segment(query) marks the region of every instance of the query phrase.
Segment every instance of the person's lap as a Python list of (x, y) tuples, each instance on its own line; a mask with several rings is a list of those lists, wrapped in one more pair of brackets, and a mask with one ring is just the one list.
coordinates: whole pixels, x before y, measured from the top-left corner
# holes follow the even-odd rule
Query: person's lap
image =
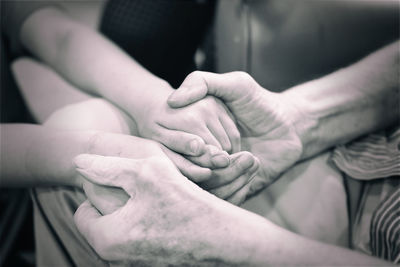
[(274, 184), (267, 188), (258, 195), (244, 203), (243, 208), (254, 212), (289, 230), (311, 238), (320, 241), (341, 246), (348, 247), (349, 222), (348, 217), (347, 196), (342, 175), (337, 168), (332, 165), (329, 160), (331, 153), (332, 152), (328, 151), (313, 158), (297, 164), (281, 176)]

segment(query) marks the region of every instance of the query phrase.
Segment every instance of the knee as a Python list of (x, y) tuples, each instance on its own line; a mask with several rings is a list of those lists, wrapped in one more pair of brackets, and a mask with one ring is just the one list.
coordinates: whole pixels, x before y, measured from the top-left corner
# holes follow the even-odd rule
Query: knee
[(125, 115), (110, 103), (103, 99), (96, 98), (77, 103), (68, 105), (62, 108), (57, 110), (45, 121), (44, 126), (66, 130), (95, 130), (109, 132), (129, 134), (130, 132), (130, 128), (129, 124), (124, 117)]

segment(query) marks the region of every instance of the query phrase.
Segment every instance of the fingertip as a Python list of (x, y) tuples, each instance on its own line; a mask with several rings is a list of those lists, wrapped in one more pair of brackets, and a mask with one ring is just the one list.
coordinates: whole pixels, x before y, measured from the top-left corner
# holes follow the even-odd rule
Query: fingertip
[(95, 160), (95, 156), (94, 155), (86, 154), (81, 154), (77, 156), (73, 159), (73, 162), (76, 167), (80, 169), (87, 169), (91, 166), (92, 166), (93, 161)]
[(74, 215), (74, 219), (77, 225), (86, 224), (88, 220), (93, 219), (100, 217), (101, 217), (101, 215), (93, 206), (88, 199), (81, 204), (75, 212)]
[(187, 175), (186, 173), (185, 176), (189, 178), (191, 180), (196, 183), (200, 183), (206, 181), (210, 179), (212, 175), (212, 170), (208, 168), (199, 167), (197, 166), (193, 166)]
[(260, 161), (257, 157), (253, 156), (254, 158), (254, 163), (251, 168), (250, 171), (252, 173), (254, 173), (258, 171), (260, 167)]
[(199, 156), (203, 154), (205, 150), (205, 145), (206, 145), (202, 138), (196, 138), (192, 140), (189, 143), (188, 155), (195, 156)]
[(228, 140), (230, 139), (224, 139), (222, 140), (221, 141), (221, 145), (223, 150), (227, 152), (231, 152), (232, 150), (232, 146), (230, 141)]
[(171, 94), (168, 98), (167, 100), (167, 104), (172, 108), (178, 108), (183, 107), (187, 105), (188, 105), (188, 103), (184, 101), (184, 100), (180, 95), (181, 91), (180, 93), (181, 88), (180, 90), (179, 88)]
[(254, 157), (251, 153), (245, 152), (243, 154), (242, 152), (240, 156), (236, 161), (236, 162), (241, 169), (244, 170), (245, 170), (251, 167), (255, 164), (256, 161)]
[(223, 168), (229, 166), (230, 162), (230, 158), (227, 152), (223, 151), (221, 151), (221, 152), (215, 155), (213, 155), (211, 160), (214, 167), (217, 168)]

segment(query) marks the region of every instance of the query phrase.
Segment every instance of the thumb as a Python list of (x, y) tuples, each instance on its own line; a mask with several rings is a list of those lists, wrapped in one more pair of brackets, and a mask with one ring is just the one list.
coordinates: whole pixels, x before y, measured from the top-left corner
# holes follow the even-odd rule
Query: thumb
[(82, 154), (75, 157), (74, 162), (77, 168), (76, 170), (89, 181), (96, 184), (123, 188), (130, 196), (134, 196), (135, 192), (135, 180), (138, 179), (141, 168), (141, 160), (130, 159), (117, 157), (112, 157), (87, 154)]
[(227, 103), (236, 101), (244, 97), (253, 96), (258, 85), (252, 77), (247, 73), (238, 71), (221, 74), (219, 74), (208, 72), (195, 71), (188, 75), (180, 87), (172, 93), (167, 101), (170, 107), (177, 108), (185, 106), (195, 102), (203, 98), (208, 94), (220, 98), (223, 102)]
[(172, 93), (169, 97), (167, 101), (168, 105), (173, 108), (178, 108), (183, 107), (196, 102), (204, 98), (208, 93), (208, 87), (206, 82), (203, 77), (205, 72), (195, 71), (197, 72), (193, 72), (187, 76), (179, 88)]

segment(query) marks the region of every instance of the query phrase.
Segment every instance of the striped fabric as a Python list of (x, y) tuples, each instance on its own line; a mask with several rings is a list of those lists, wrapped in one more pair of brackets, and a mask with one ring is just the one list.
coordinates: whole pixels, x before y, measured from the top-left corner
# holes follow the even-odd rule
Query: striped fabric
[(400, 187), (395, 192), (388, 197), (375, 211), (371, 220), (370, 241), (372, 253), (379, 257), (396, 263), (400, 263)]
[[(364, 180), (364, 190), (362, 195), (360, 204), (356, 212), (359, 219), (354, 221), (352, 238), (354, 247), (370, 254), (396, 263), (400, 263), (400, 153), (400, 126), (391, 135), (379, 134), (374, 134), (353, 142), (345, 146), (340, 146), (335, 149), (332, 155), (332, 160), (340, 170), (353, 179)], [(368, 246), (367, 250), (361, 249), (364, 243)]]
[(338, 146), (334, 151), (332, 159), (339, 169), (340, 169), (348, 175), (356, 179), (367, 180), (400, 175), (400, 126), (396, 131), (388, 137), (384, 135), (374, 134), (370, 135), (359, 141), (351, 143), (349, 146)]

